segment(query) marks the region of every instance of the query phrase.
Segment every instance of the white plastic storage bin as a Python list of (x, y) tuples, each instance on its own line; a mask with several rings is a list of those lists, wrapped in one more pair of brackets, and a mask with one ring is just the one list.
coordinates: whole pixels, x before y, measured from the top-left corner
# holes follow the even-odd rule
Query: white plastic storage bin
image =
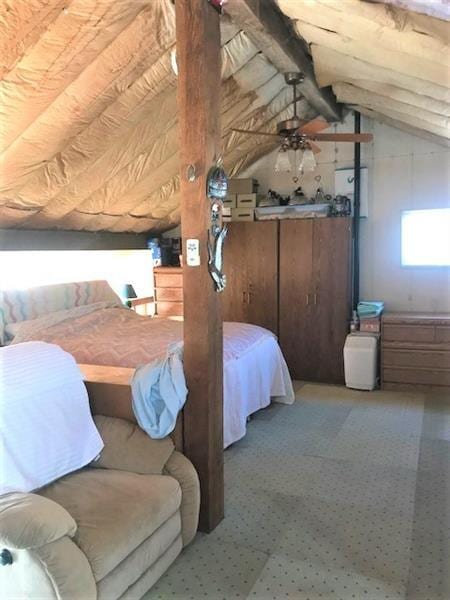
[(344, 356), (345, 382), (347, 387), (362, 390), (373, 390), (377, 384), (378, 360), (378, 337), (376, 334), (364, 333), (354, 333), (347, 336), (344, 348)]

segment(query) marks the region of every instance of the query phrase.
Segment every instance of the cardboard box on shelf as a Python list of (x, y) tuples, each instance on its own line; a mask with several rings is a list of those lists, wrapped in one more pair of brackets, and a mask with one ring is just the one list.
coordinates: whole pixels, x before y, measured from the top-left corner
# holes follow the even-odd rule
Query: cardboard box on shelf
[(252, 208), (234, 208), (236, 209), (232, 209), (232, 221), (254, 221), (254, 209)]
[(258, 201), (262, 199), (265, 196), (255, 193), (249, 194), (237, 194), (237, 208), (256, 208)]
[(237, 195), (233, 193), (227, 193), (227, 197), (223, 200), (223, 203), (224, 207), (235, 208), (237, 207)]
[(256, 193), (258, 189), (258, 183), (256, 179), (252, 178), (233, 178), (228, 180), (228, 190), (229, 194), (247, 194)]

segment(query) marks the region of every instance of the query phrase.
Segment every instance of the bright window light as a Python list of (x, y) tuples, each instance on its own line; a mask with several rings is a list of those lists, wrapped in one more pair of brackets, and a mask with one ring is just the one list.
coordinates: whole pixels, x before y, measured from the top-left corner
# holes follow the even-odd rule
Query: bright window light
[(441, 209), (415, 210), (402, 212), (401, 223), (401, 237), (402, 251), (401, 260), (402, 266), (450, 266), (450, 207)]
[(13, 289), (23, 289), (37, 286), (100, 279), (106, 279), (119, 295), (125, 284), (132, 284), (138, 296), (145, 297), (153, 294), (153, 270), (152, 259), (150, 250), (143, 250), (85, 251), (6, 251), (0, 252), (0, 290)]

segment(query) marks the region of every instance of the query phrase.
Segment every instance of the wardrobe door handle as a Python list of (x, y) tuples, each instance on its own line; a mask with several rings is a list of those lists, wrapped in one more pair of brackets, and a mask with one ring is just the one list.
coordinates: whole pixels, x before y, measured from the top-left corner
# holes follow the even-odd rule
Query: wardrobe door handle
[(316, 293), (314, 293), (314, 305), (317, 305), (318, 303), (318, 294)]
[(306, 306), (309, 306), (310, 302), (309, 296), (310, 296), (309, 294), (305, 294), (305, 300)]
[(251, 303), (252, 292), (250, 291), (248, 291), (248, 304), (252, 304)]
[(247, 302), (246, 296), (247, 292), (245, 291), (243, 291), (243, 303), (246, 304)]

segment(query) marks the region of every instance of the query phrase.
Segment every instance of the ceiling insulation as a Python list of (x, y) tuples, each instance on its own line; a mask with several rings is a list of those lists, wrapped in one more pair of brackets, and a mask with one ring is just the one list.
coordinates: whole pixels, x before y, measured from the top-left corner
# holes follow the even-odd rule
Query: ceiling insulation
[[(173, 0), (0, 0), (0, 227), (151, 232), (166, 230), (179, 222), (180, 216), (176, 75), (173, 69), (175, 46), (175, 18)], [(383, 4), (356, 0), (275, 0), (307, 43), (314, 61), (315, 76), (320, 86), (332, 85), (339, 100), (371, 116), (446, 144), (449, 138), (450, 95), (449, 86), (449, 24), (443, 20)], [(275, 131), (277, 122), (292, 115), (291, 96), (274, 55), (274, 45), (265, 49), (225, 14), (221, 20), (222, 60), (222, 130), (225, 166), (231, 175), (236, 175), (277, 145), (277, 140), (233, 132), (230, 128)], [(299, 115), (307, 120), (316, 116), (318, 111), (303, 98), (298, 104)]]
[[(56, 0), (1, 0), (0, 5), (1, 42), (0, 121), (0, 227), (49, 228), (121, 231), (157, 231), (169, 228), (179, 221), (178, 140), (176, 90), (176, 76), (172, 66), (175, 49), (175, 14), (171, 0)], [(258, 128), (275, 126), (277, 119), (288, 116), (290, 100), (283, 76), (228, 17), (222, 18), (222, 127), (226, 166), (234, 175), (272, 148), (277, 143), (261, 144), (261, 139), (232, 133), (231, 126)], [(317, 113), (303, 100), (299, 107), (301, 116), (312, 119)]]
[(441, 19), (450, 20), (450, 0), (368, 0), (374, 2), (382, 2), (386, 4), (390, 4), (404, 9), (421, 13)]
[(338, 100), (373, 118), (448, 146), (450, 139), (450, 22), (399, 8), (408, 6), (421, 12), (426, 5), (436, 16), (443, 16), (448, 7), (447, 0), (429, 0), (425, 2), (405, 0), (384, 0), (376, 1), (348, 0), (340, 2), (333, 0), (277, 0), (281, 10), (293, 21), (296, 32), (306, 40), (310, 46), (317, 81), (320, 86), (332, 86)]

